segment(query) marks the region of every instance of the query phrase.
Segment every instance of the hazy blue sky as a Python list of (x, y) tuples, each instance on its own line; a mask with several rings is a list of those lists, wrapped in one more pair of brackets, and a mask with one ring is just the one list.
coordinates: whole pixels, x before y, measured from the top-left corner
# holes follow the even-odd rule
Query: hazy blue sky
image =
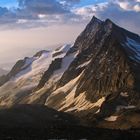
[(50, 49), (50, 46), (56, 46), (59, 44), (69, 43), (74, 41), (79, 33), (84, 29), (85, 25), (89, 22), (93, 15), (103, 20), (109, 18), (120, 26), (124, 27), (129, 30), (140, 34), (140, 27), (139, 29), (140, 21), (140, 0), (0, 0), (0, 67), (8, 67), (7, 63), (13, 63), (17, 60), (27, 55), (32, 55), (34, 52), (43, 48)]
[[(85, 5), (93, 4), (93, 3), (99, 3), (99, 2), (103, 2), (108, 0), (81, 0), (77, 5), (84, 6)], [(1, 6), (7, 6), (8, 5), (9, 8), (9, 5), (14, 6), (18, 4), (18, 1), (17, 0), (1, 0), (0, 3)], [(73, 2), (74, 0), (72, 0)], [(38, 0), (39, 1), (39, 0)], [(70, 0), (69, 0), (70, 1)], [(76, 0), (75, 1), (76, 1)], [(78, 0), (77, 0), (78, 1)]]

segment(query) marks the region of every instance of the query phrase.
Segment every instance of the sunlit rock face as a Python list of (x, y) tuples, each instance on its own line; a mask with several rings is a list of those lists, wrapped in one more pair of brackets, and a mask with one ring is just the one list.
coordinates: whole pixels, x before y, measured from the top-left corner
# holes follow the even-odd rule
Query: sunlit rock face
[[(89, 121), (102, 120), (107, 121), (106, 127), (111, 117), (111, 123), (116, 122), (119, 117), (120, 121), (125, 118), (126, 120), (125, 115), (121, 118), (121, 115), (126, 111), (131, 111), (139, 108), (139, 100), (140, 96), (139, 91), (139, 76), (138, 72), (140, 72), (139, 61), (140, 38), (139, 36), (119, 27), (109, 20), (108, 19), (104, 22), (97, 19), (94, 16), (93, 18), (86, 28), (77, 39), (72, 49), (79, 52), (77, 56), (63, 75), (61, 79), (57, 82), (57, 87), (49, 96), (46, 101), (46, 105), (62, 111), (69, 112), (74, 114)], [(128, 123), (126, 127), (131, 127), (132, 121), (129, 126)], [(119, 126), (120, 125), (114, 125), (115, 128), (119, 128)], [(120, 127), (124, 127), (122, 124)]]

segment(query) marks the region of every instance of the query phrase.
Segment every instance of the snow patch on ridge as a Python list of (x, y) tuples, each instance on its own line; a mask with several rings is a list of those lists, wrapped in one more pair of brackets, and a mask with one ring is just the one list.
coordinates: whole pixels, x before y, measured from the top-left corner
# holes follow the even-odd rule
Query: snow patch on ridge
[[(140, 60), (140, 42), (134, 40), (128, 37), (127, 36), (125, 44), (133, 53), (134, 54), (129, 56), (130, 58), (131, 59), (139, 62)], [(124, 45), (123, 44), (123, 46), (124, 46)]]
[(63, 58), (61, 66), (61, 68), (55, 71), (54, 72), (50, 79), (49, 80), (49, 81), (44, 85), (48, 87), (50, 84), (50, 86), (55, 84), (62, 76), (64, 73), (68, 68), (71, 63), (75, 58), (77, 55), (77, 53), (74, 53), (67, 55)]
[(87, 61), (84, 63), (78, 66), (77, 69), (80, 68), (82, 68), (88, 65), (91, 61), (90, 59), (89, 61)]
[(112, 122), (117, 120), (118, 116), (111, 116), (104, 119), (107, 121)]
[(127, 92), (122, 92), (119, 94), (123, 97), (128, 97), (129, 96)]
[(126, 106), (120, 105), (118, 106), (117, 106), (116, 110), (119, 111), (123, 109), (133, 109), (137, 107), (133, 105)]
[(52, 52), (55, 53), (60, 52), (67, 53), (68, 51), (73, 45), (67, 45), (67, 44), (59, 48)]

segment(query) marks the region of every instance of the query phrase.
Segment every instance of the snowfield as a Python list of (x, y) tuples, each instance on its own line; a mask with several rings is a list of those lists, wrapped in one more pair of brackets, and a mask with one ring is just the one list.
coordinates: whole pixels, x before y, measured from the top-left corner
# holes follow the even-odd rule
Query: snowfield
[[(2, 86), (0, 88), (0, 105), (12, 105), (13, 102), (18, 99), (19, 96), (24, 98), (25, 94), (26, 96), (30, 96), (31, 92), (31, 90), (37, 86), (41, 78), (44, 73), (49, 67), (52, 62), (53, 61), (58, 58), (64, 58), (62, 62), (62, 66), (60, 70), (55, 71), (53, 75), (51, 80), (49, 82), (53, 81), (54, 83), (54, 79), (56, 81), (61, 77), (64, 72), (68, 67), (73, 60), (75, 58), (76, 54), (71, 54), (73, 55), (66, 56), (66, 54), (68, 51), (72, 46), (73, 45), (65, 45), (54, 51), (45, 51), (45, 50), (38, 52), (40, 54), (29, 58), (25, 58), (25, 62), (23, 66), (21, 67), (21, 71), (18, 73), (13, 77), (6, 83)], [(58, 54), (58, 55), (54, 57), (53, 54), (57, 52)], [(28, 93), (27, 95), (24, 93)], [(48, 84), (47, 82), (46, 84)]]

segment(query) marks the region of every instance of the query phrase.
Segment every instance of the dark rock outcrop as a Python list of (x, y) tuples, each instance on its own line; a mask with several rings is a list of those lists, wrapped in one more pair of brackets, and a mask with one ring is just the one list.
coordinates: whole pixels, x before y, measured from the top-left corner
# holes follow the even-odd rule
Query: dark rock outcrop
[(18, 61), (7, 75), (4, 75), (0, 77), (0, 86), (1, 86), (7, 82), (9, 80), (11, 80), (9, 79), (13, 77), (23, 69), (20, 69), (24, 66), (27, 58), (26, 58), (22, 60), (20, 60)]

